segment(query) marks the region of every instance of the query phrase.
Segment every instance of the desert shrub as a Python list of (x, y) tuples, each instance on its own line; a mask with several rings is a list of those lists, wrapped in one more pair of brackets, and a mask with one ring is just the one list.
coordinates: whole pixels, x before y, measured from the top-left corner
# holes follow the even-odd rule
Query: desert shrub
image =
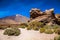
[(56, 28), (58, 29), (55, 29), (55, 33), (59, 34), (60, 36), (60, 28)]
[(54, 40), (60, 40), (60, 35), (55, 37), (54, 36)]
[(5, 29), (9, 27), (6, 26), (0, 26), (0, 29)]
[(29, 26), (28, 25), (27, 30), (31, 30), (33, 28)]
[(20, 26), (23, 26), (28, 27), (28, 24), (26, 23), (21, 23)]
[(53, 27), (49, 25), (45, 25), (44, 28), (47, 29), (51, 29)]
[(40, 33), (41, 33), (45, 32), (45, 28), (41, 28), (39, 29)]
[(4, 32), (3, 34), (5, 35), (12, 36), (18, 36), (20, 34), (20, 30), (17, 28), (7, 28)]
[(51, 34), (55, 32), (51, 29), (46, 29), (45, 32), (47, 34)]
[(52, 25), (54, 26), (49, 25), (45, 25), (44, 28), (49, 29), (55, 29), (59, 28), (59, 25)]
[(28, 24), (32, 27), (40, 27), (38, 28), (43, 27), (43, 24), (44, 23), (35, 21)]
[(21, 23), (19, 27), (18, 25), (18, 28), (23, 28), (28, 27), (28, 24), (26, 23)]
[(33, 30), (39, 30), (39, 28), (37, 27), (33, 27)]
[(52, 26), (53, 29), (55, 29), (59, 28), (59, 25), (56, 25)]
[(18, 28), (25, 28), (25, 26), (21, 25), (19, 26), (16, 27)]
[(25, 28), (25, 26), (20, 26), (20, 28)]

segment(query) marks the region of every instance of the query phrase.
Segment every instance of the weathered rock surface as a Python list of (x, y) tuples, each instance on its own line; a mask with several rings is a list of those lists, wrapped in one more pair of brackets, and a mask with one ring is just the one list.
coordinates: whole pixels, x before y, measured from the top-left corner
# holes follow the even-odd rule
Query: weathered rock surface
[(58, 19), (60, 19), (60, 14), (55, 14), (55, 17)]
[(33, 19), (39, 16), (43, 15), (43, 12), (40, 12), (42, 11), (36, 8), (32, 8), (30, 11), (30, 19)]
[(51, 25), (57, 24), (57, 20), (58, 21), (56, 17), (55, 18), (54, 9), (53, 8), (48, 10), (45, 10), (45, 12), (43, 12), (40, 10), (36, 8), (35, 9), (31, 9), (30, 14), (30, 22), (37, 21), (42, 22), (46, 24)]

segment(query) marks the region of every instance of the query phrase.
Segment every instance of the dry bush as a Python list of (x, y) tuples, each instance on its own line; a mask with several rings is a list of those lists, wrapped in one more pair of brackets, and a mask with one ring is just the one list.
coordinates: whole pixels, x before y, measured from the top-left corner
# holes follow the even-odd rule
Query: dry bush
[(5, 35), (12, 36), (17, 36), (21, 33), (19, 29), (17, 28), (7, 28), (4, 32), (3, 34)]
[(51, 29), (46, 29), (45, 32), (47, 34), (53, 34), (55, 32)]
[(41, 28), (39, 29), (40, 33), (44, 33), (45, 32), (45, 28)]
[(60, 35), (55, 37), (54, 36), (54, 40), (60, 40)]
[(56, 32), (59, 36), (60, 34), (60, 28), (56, 28), (58, 29), (55, 29), (55, 34)]

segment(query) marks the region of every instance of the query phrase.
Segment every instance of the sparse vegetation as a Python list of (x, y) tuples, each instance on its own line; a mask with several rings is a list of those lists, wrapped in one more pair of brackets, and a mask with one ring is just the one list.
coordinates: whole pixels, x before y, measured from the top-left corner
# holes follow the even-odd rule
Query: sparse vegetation
[(29, 26), (28, 25), (27, 30), (30, 30), (33, 29)]
[(60, 40), (60, 34), (59, 36), (57, 36), (53, 39), (56, 40)]
[(59, 25), (55, 25), (51, 27), (53, 27), (53, 29), (55, 29), (59, 28)]
[(60, 34), (60, 28), (56, 28), (58, 29), (55, 29), (55, 34), (56, 32), (59, 36)]
[(5, 30), (3, 34), (5, 35), (12, 36), (17, 36), (21, 33), (19, 29), (17, 28), (9, 28)]
[(26, 23), (21, 23), (20, 26), (23, 26), (28, 27), (28, 24)]
[(40, 33), (44, 33), (45, 32), (45, 28), (41, 28), (39, 29)]
[(44, 28), (47, 29), (51, 29), (53, 27), (49, 25), (45, 25)]
[(20, 26), (20, 28), (25, 28), (25, 26)]
[(44, 28), (46, 29), (45, 33), (50, 34), (54, 33), (52, 32), (58, 33), (58, 27), (60, 30), (59, 25), (52, 25), (54, 26), (45, 25)]
[(47, 34), (53, 34), (55, 32), (51, 29), (46, 29), (45, 32)]
[(18, 28), (23, 28), (28, 27), (28, 24), (26, 23), (21, 23), (19, 27), (18, 25)]
[(40, 27), (38, 28), (43, 27), (43, 23), (41, 22), (33, 21), (35, 22), (31, 22), (29, 25), (32, 27)]
[(55, 29), (59, 28), (59, 25), (55, 25), (51, 26), (49, 25), (45, 25), (44, 28), (49, 29)]
[(0, 26), (0, 29), (5, 29), (9, 27), (6, 26)]
[(33, 27), (33, 30), (39, 30), (39, 28), (37, 27)]
[(31, 29), (35, 30), (39, 30), (39, 28), (43, 27), (43, 23), (35, 21), (30, 23), (29, 22), (29, 27), (30, 25)]

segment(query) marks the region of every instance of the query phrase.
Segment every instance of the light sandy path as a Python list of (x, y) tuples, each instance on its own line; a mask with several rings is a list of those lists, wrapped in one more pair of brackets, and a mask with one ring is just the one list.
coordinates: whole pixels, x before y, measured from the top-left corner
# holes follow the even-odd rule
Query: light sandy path
[(21, 34), (18, 36), (11, 36), (3, 35), (3, 32), (5, 31), (1, 30), (0, 31), (0, 40), (53, 40), (53, 39), (55, 35), (56, 34), (49, 34), (39, 33), (39, 31), (30, 30), (22, 29), (21, 30)]

